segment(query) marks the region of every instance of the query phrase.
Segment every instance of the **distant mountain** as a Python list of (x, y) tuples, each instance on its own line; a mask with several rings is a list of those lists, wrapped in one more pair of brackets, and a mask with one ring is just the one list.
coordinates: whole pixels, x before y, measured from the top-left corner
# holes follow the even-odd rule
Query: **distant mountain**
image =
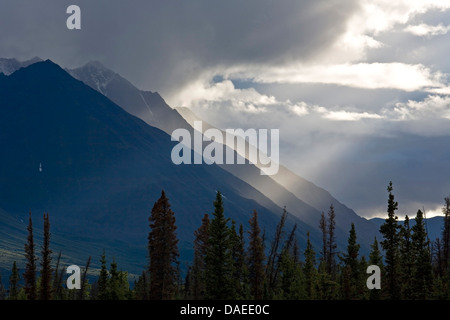
[[(444, 217), (442, 216), (434, 216), (436, 217), (428, 218), (425, 220), (426, 224), (426, 227), (429, 239), (432, 241), (436, 240), (436, 238), (441, 238), (442, 234), (442, 230), (444, 225)], [(373, 218), (369, 220), (374, 223), (377, 227), (379, 231), (379, 227), (385, 223), (385, 219), (381, 218)], [(413, 216), (411, 216), (410, 218), (409, 216), (410, 225), (411, 227), (415, 225), (415, 220)], [(399, 224), (403, 225), (404, 221), (405, 220), (399, 220), (398, 222)]]
[[(9, 76), (0, 76), (0, 144), (3, 150), (0, 160), (0, 208), (8, 215), (20, 221), (26, 221), (28, 212), (32, 212), (38, 226), (43, 212), (50, 212), (52, 234), (69, 239), (80, 247), (74, 250), (93, 257), (100, 255), (103, 248), (112, 248), (124, 258), (117, 263), (132, 272), (140, 272), (147, 262), (147, 251), (148, 219), (153, 204), (160, 197), (161, 189), (165, 189), (176, 215), (181, 250), (186, 263), (192, 249), (193, 232), (200, 226), (202, 214), (212, 212), (216, 191), (220, 190), (224, 194), (225, 215), (246, 226), (254, 208), (259, 212), (261, 228), (266, 230), (268, 240), (280, 218), (282, 208), (248, 184), (216, 165), (202, 165), (178, 166), (173, 164), (170, 157), (174, 143), (167, 134), (125, 111), (102, 94), (77, 80), (48, 59), (18, 70)], [(305, 231), (310, 229), (312, 242), (319, 246), (320, 238), (318, 229), (291, 214), (286, 228), (291, 228), (295, 222), (301, 231), (297, 234), (302, 245), (305, 240)], [(6, 228), (2, 236), (13, 237), (16, 227)], [(12, 226), (17, 220), (3, 219), (0, 225)], [(319, 216), (319, 212), (310, 206), (307, 215)], [(70, 251), (62, 247), (53, 250)]]
[(0, 58), (0, 73), (2, 73), (5, 75), (9, 75), (13, 73), (21, 68), (26, 67), (37, 62), (39, 62), (43, 60), (37, 57), (32, 58), (32, 59), (24, 61), (19, 61), (16, 59)]
[(138, 89), (127, 80), (118, 74), (106, 68), (99, 61), (93, 61), (79, 68), (66, 70), (74, 77), (101, 93), (128, 112), (133, 115), (140, 118), (150, 125), (160, 129), (170, 134), (177, 128), (189, 128), (189, 125), (177, 112), (167, 105), (163, 98), (157, 92), (143, 91)]

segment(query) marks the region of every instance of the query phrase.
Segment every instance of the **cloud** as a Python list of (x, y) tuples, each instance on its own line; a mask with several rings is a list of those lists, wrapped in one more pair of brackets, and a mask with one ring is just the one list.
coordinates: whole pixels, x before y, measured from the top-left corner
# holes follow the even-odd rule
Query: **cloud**
[(410, 25), (403, 29), (404, 32), (407, 32), (417, 36), (422, 36), (429, 37), (439, 35), (443, 35), (450, 31), (450, 25), (446, 26), (445, 27), (442, 23), (436, 26), (432, 26), (425, 24), (421, 24), (417, 25)]
[(337, 39), (328, 52), (319, 55), (319, 62), (329, 64), (337, 64), (355, 62), (359, 62), (365, 59), (369, 50), (385, 47), (385, 44), (381, 41), (376, 39), (376, 37), (394, 30), (397, 25), (403, 25), (407, 23), (417, 16), (425, 13), (431, 10), (446, 10), (450, 8), (450, 4), (448, 1), (434, 0), (399, 0), (395, 1), (381, 0), (361, 0), (359, 4), (358, 10), (353, 13), (347, 21), (346, 28)]
[(441, 118), (450, 120), (450, 96), (428, 95), (427, 98), (422, 101), (409, 100), (406, 102), (397, 102), (392, 110), (385, 110), (385, 114), (390, 114), (395, 119), (404, 121), (411, 120), (420, 120), (422, 121), (432, 119), (436, 119)]
[(335, 108), (331, 110), (315, 104), (309, 104), (303, 101), (293, 103), (289, 100), (279, 100), (272, 96), (266, 95), (259, 92), (255, 88), (240, 89), (235, 87), (232, 81), (228, 80), (224, 80), (220, 82), (208, 83), (198, 81), (192, 84), (181, 91), (178, 96), (173, 98), (181, 106), (199, 110), (203, 113), (213, 111), (222, 115), (230, 110), (225, 111), (224, 108), (232, 109), (238, 112), (260, 114), (267, 113), (269, 117), (273, 117), (273, 114), (281, 112), (288, 115), (295, 117), (315, 116), (332, 121), (358, 121), (364, 119), (382, 119), (383, 116), (375, 113), (350, 111), (340, 108)]
[(358, 121), (362, 119), (381, 119), (384, 117), (382, 116), (377, 114), (364, 112), (360, 113), (356, 112), (349, 112), (344, 110), (342, 111), (332, 111), (328, 112), (325, 116), (326, 119), (338, 121)]
[(387, 88), (407, 91), (426, 90), (434, 90), (438, 88), (446, 87), (445, 80), (445, 75), (438, 71), (434, 72), (424, 65), (418, 64), (414, 65), (396, 62), (394, 63), (369, 63), (326, 65), (292, 65), (281, 67), (253, 68), (243, 68), (243, 70), (239, 70), (235, 68), (228, 71), (227, 77), (237, 79), (248, 79), (255, 82), (264, 83), (283, 83), (287, 84), (298, 83), (311, 83), (334, 84), (359, 88), (372, 89), (378, 89)]

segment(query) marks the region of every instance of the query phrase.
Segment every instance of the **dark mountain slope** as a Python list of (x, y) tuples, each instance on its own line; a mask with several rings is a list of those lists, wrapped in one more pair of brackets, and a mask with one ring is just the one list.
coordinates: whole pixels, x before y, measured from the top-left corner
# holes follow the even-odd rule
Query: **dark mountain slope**
[[(260, 213), (261, 227), (267, 230), (268, 239), (278, 221), (282, 209), (258, 191), (217, 166), (177, 166), (172, 163), (170, 156), (174, 143), (166, 133), (150, 126), (140, 119), (131, 115), (98, 92), (72, 77), (58, 66), (47, 60), (19, 70), (1, 81), (0, 92), (0, 141), (3, 151), (0, 160), (0, 207), (11, 214), (25, 218), (30, 210), (38, 216), (44, 212), (50, 212), (53, 233), (98, 243), (99, 252), (89, 252), (90, 256), (100, 254), (102, 243), (114, 244), (123, 249), (129, 247), (130, 254), (138, 248), (142, 256), (142, 265), (146, 264), (146, 245), (149, 228), (147, 220), (153, 205), (160, 195), (161, 189), (165, 189), (177, 218), (178, 234), (182, 250), (187, 253), (192, 247), (193, 231), (200, 226), (202, 214), (213, 211), (212, 203), (217, 189), (223, 193), (226, 215), (247, 227), (247, 223), (254, 208)], [(313, 239), (317, 245), (320, 237), (313, 227), (291, 216), (287, 228), (292, 227), (293, 223), (299, 223), (299, 238), (303, 243), (306, 230), (311, 230)]]

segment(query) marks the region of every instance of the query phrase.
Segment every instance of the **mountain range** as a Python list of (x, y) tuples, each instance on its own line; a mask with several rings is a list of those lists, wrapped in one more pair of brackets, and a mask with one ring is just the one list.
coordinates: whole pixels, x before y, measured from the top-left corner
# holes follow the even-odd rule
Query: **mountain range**
[(43, 212), (49, 212), (55, 243), (54, 252), (62, 251), (67, 262), (74, 261), (80, 263), (91, 255), (95, 264), (103, 249), (118, 260), (119, 265), (133, 273), (140, 273), (147, 263), (148, 218), (153, 205), (164, 188), (176, 216), (183, 264), (191, 262), (193, 231), (200, 226), (202, 215), (212, 212), (216, 191), (220, 190), (224, 197), (225, 214), (246, 228), (253, 210), (258, 210), (261, 226), (269, 240), (285, 206), (289, 214), (286, 230), (297, 224), (297, 234), (301, 248), (305, 248), (306, 233), (308, 230), (317, 253), (322, 245), (319, 227), (320, 215), (333, 205), (336, 212), (336, 232), (338, 249), (344, 251), (351, 223), (355, 224), (362, 253), (367, 256), (374, 238), (378, 235), (379, 223), (363, 218), (333, 197), (329, 192), (298, 176), (283, 165), (275, 176), (263, 176), (256, 165), (174, 165), (170, 159), (171, 150), (175, 144), (170, 137), (172, 131), (181, 127), (193, 133), (192, 122), (202, 119), (188, 110), (171, 108), (158, 93), (139, 90), (127, 80), (97, 62), (91, 62), (77, 69), (64, 69), (51, 61), (37, 58), (21, 63), (14, 59), (0, 59), (0, 140), (3, 150), (0, 160), (0, 225), (3, 237), (0, 241), (0, 250), (5, 257), (0, 264), (0, 269), (10, 269), (13, 258), (20, 260), (24, 242), (28, 212), (32, 211), (38, 231)]
[[(173, 145), (169, 135), (125, 111), (102, 94), (71, 76), (56, 64), (48, 60), (20, 69), (8, 76), (0, 76), (0, 128), (0, 141), (5, 151), (0, 160), (0, 208), (11, 216), (26, 222), (29, 210), (33, 213), (37, 221), (34, 225), (40, 225), (39, 219), (43, 212), (50, 212), (53, 233), (74, 239), (83, 245), (87, 243), (97, 245), (97, 252), (87, 251), (93, 256), (101, 254), (102, 247), (106, 245), (114, 251), (108, 253), (115, 256), (117, 251), (128, 251), (132, 258), (117, 262), (138, 273), (147, 264), (146, 252), (148, 230), (148, 219), (152, 207), (164, 188), (176, 214), (182, 257), (187, 261), (192, 249), (193, 232), (200, 226), (202, 215), (212, 211), (216, 191), (220, 190), (224, 196), (224, 204), (227, 215), (238, 223), (247, 224), (254, 209), (259, 212), (261, 225), (269, 235), (279, 220), (282, 209), (246, 183), (217, 166), (177, 166), (172, 163), (170, 156)], [(314, 229), (292, 215), (287, 227), (297, 223), (301, 229)], [(141, 257), (139, 264), (130, 265), (129, 261), (135, 259), (137, 254)], [(312, 230), (312, 237), (318, 239), (319, 235)]]

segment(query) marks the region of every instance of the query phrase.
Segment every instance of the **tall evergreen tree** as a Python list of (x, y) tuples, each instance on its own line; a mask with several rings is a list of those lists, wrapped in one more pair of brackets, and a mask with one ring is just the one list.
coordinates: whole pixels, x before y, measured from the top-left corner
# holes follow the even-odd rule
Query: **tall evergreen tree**
[(265, 259), (263, 242), (260, 234), (261, 232), (258, 222), (258, 214), (256, 210), (254, 210), (252, 218), (249, 221), (250, 226), (249, 235), (248, 262), (249, 277), (250, 289), (251, 297), (256, 300), (259, 300), (263, 298), (264, 283), (265, 279), (264, 266), (264, 261)]
[(51, 300), (53, 292), (52, 281), (52, 275), (53, 271), (51, 265), (52, 256), (51, 258), (52, 251), (50, 248), (50, 223), (48, 213), (43, 216), (44, 225), (44, 229), (43, 242), (41, 254), (42, 258), (41, 263), (41, 268), (40, 275), (41, 273), (40, 290), (40, 294), (39, 298), (42, 300)]
[(442, 241), (438, 236), (432, 244), (432, 258), (434, 273), (435, 273), (437, 277), (441, 278), (443, 277), (445, 272), (444, 273), (443, 252)]
[(310, 234), (311, 233), (307, 232), (307, 242), (305, 252), (304, 251), (305, 260), (303, 272), (305, 279), (305, 284), (306, 294), (308, 299), (316, 299), (316, 291), (317, 271), (315, 266), (316, 262), (315, 257), (315, 253), (312, 244), (310, 240)]
[(444, 226), (442, 232), (442, 248), (443, 252), (442, 255), (443, 269), (446, 277), (449, 273), (450, 248), (450, 196), (444, 199), (445, 201), (445, 205), (443, 209), (444, 217)]
[(335, 224), (336, 226), (335, 217), (335, 212), (333, 204), (331, 204), (328, 214), (328, 219), (327, 230), (328, 228), (327, 251), (328, 256), (327, 261), (327, 271), (333, 281), (336, 279), (336, 260), (337, 248), (335, 230)]
[(99, 273), (98, 283), (98, 287), (97, 298), (100, 300), (107, 300), (108, 298), (108, 272), (106, 264), (106, 259), (105, 250), (103, 250), (100, 261), (101, 265), (100, 274)]
[(321, 213), (321, 218), (319, 223), (319, 227), (322, 233), (322, 249), (320, 253), (321, 254), (320, 265), (323, 265), (324, 267), (328, 266), (328, 260), (329, 256), (328, 251), (328, 235), (327, 220), (325, 216), (324, 212)]
[(24, 274), (25, 287), (25, 291), (28, 300), (37, 300), (36, 271), (36, 264), (37, 258), (35, 255), (35, 249), (33, 233), (32, 217), (30, 211), (29, 216), (29, 222), (27, 228), (28, 234), (27, 238), (27, 242), (25, 245), (25, 250), (26, 266)]
[(299, 259), (298, 244), (296, 240), (295, 233), (296, 226), (295, 225), (282, 251), (279, 264), (280, 281), (280, 286), (282, 295), (281, 298), (285, 300), (303, 300), (307, 298), (304, 283), (304, 279)]
[(401, 270), (399, 270), (399, 274), (401, 286), (401, 299), (411, 299), (414, 293), (413, 290), (413, 283), (415, 280), (411, 278), (415, 256), (413, 250), (411, 238), (411, 230), (409, 218), (406, 214), (403, 226), (400, 226), (399, 233), (400, 238), (399, 245), (399, 257), (401, 268)]
[(213, 218), (210, 223), (209, 230), (209, 236), (207, 250), (205, 259), (206, 267), (206, 298), (216, 300), (229, 299), (233, 296), (232, 275), (233, 266), (229, 227), (227, 225), (229, 219), (224, 217), (224, 212), (223, 201), (221, 193), (218, 190), (214, 204), (215, 209), (213, 214)]
[(352, 222), (348, 240), (347, 250), (341, 258), (343, 265), (343, 295), (344, 299), (348, 300), (352, 299), (353, 300), (358, 298), (361, 291), (361, 273), (359, 257), (359, 252), (360, 246), (357, 242), (357, 237), (354, 223)]
[(207, 251), (208, 242), (209, 236), (209, 226), (210, 222), (208, 213), (207, 215), (206, 213), (202, 219), (202, 224), (194, 233), (195, 238), (194, 241), (194, 259), (191, 274), (192, 283), (191, 284), (192, 297), (196, 300), (202, 299), (205, 297), (206, 283), (206, 270), (205, 259)]
[(395, 214), (395, 211), (398, 210), (398, 205), (392, 192), (393, 191), (392, 182), (390, 182), (387, 189), (389, 193), (387, 210), (388, 214), (388, 217), (380, 228), (380, 232), (385, 239), (380, 243), (385, 252), (385, 260), (386, 266), (385, 266), (387, 281), (387, 292), (389, 299), (398, 300), (401, 295), (401, 290), (399, 278), (399, 250), (400, 236), (399, 231), (398, 218)]
[(248, 285), (247, 287), (246, 281), (248, 277), (246, 270), (245, 255), (245, 248), (243, 232), (243, 227), (240, 223), (239, 234), (236, 230), (236, 225), (233, 219), (232, 223), (230, 239), (231, 241), (232, 254), (233, 264), (233, 273), (232, 280), (233, 278), (234, 295), (233, 299), (237, 300), (246, 299), (248, 295), (247, 291)]
[(415, 220), (415, 224), (412, 228), (413, 233), (412, 236), (412, 244), (414, 256), (415, 257), (414, 262), (412, 275), (414, 280), (413, 285), (413, 294), (411, 298), (419, 299), (422, 300), (430, 298), (432, 289), (432, 284), (433, 280), (432, 275), (432, 271), (431, 258), (429, 248), (429, 244), (422, 211), (418, 210)]
[(169, 201), (163, 189), (161, 196), (154, 205), (149, 219), (151, 230), (148, 237), (148, 245), (150, 261), (149, 267), (150, 279), (150, 295), (151, 299), (162, 300), (173, 299), (177, 288), (177, 266), (179, 254), (178, 247), (178, 240), (176, 236), (176, 229), (174, 212), (171, 210)]
[(108, 281), (108, 290), (107, 288), (108, 296), (108, 300), (125, 300), (128, 298), (129, 290), (128, 277), (128, 273), (121, 270), (119, 272), (117, 263), (114, 258), (110, 266), (110, 270), (109, 271), (110, 277)]
[(20, 278), (19, 271), (17, 267), (16, 261), (14, 261), (10, 277), (9, 278), (9, 292), (8, 299), (11, 300), (16, 300), (18, 299), (19, 289), (19, 284)]
[(137, 282), (135, 282), (134, 291), (135, 291), (134, 298), (137, 300), (149, 300), (149, 292), (148, 277), (147, 272), (145, 269), (139, 277)]

